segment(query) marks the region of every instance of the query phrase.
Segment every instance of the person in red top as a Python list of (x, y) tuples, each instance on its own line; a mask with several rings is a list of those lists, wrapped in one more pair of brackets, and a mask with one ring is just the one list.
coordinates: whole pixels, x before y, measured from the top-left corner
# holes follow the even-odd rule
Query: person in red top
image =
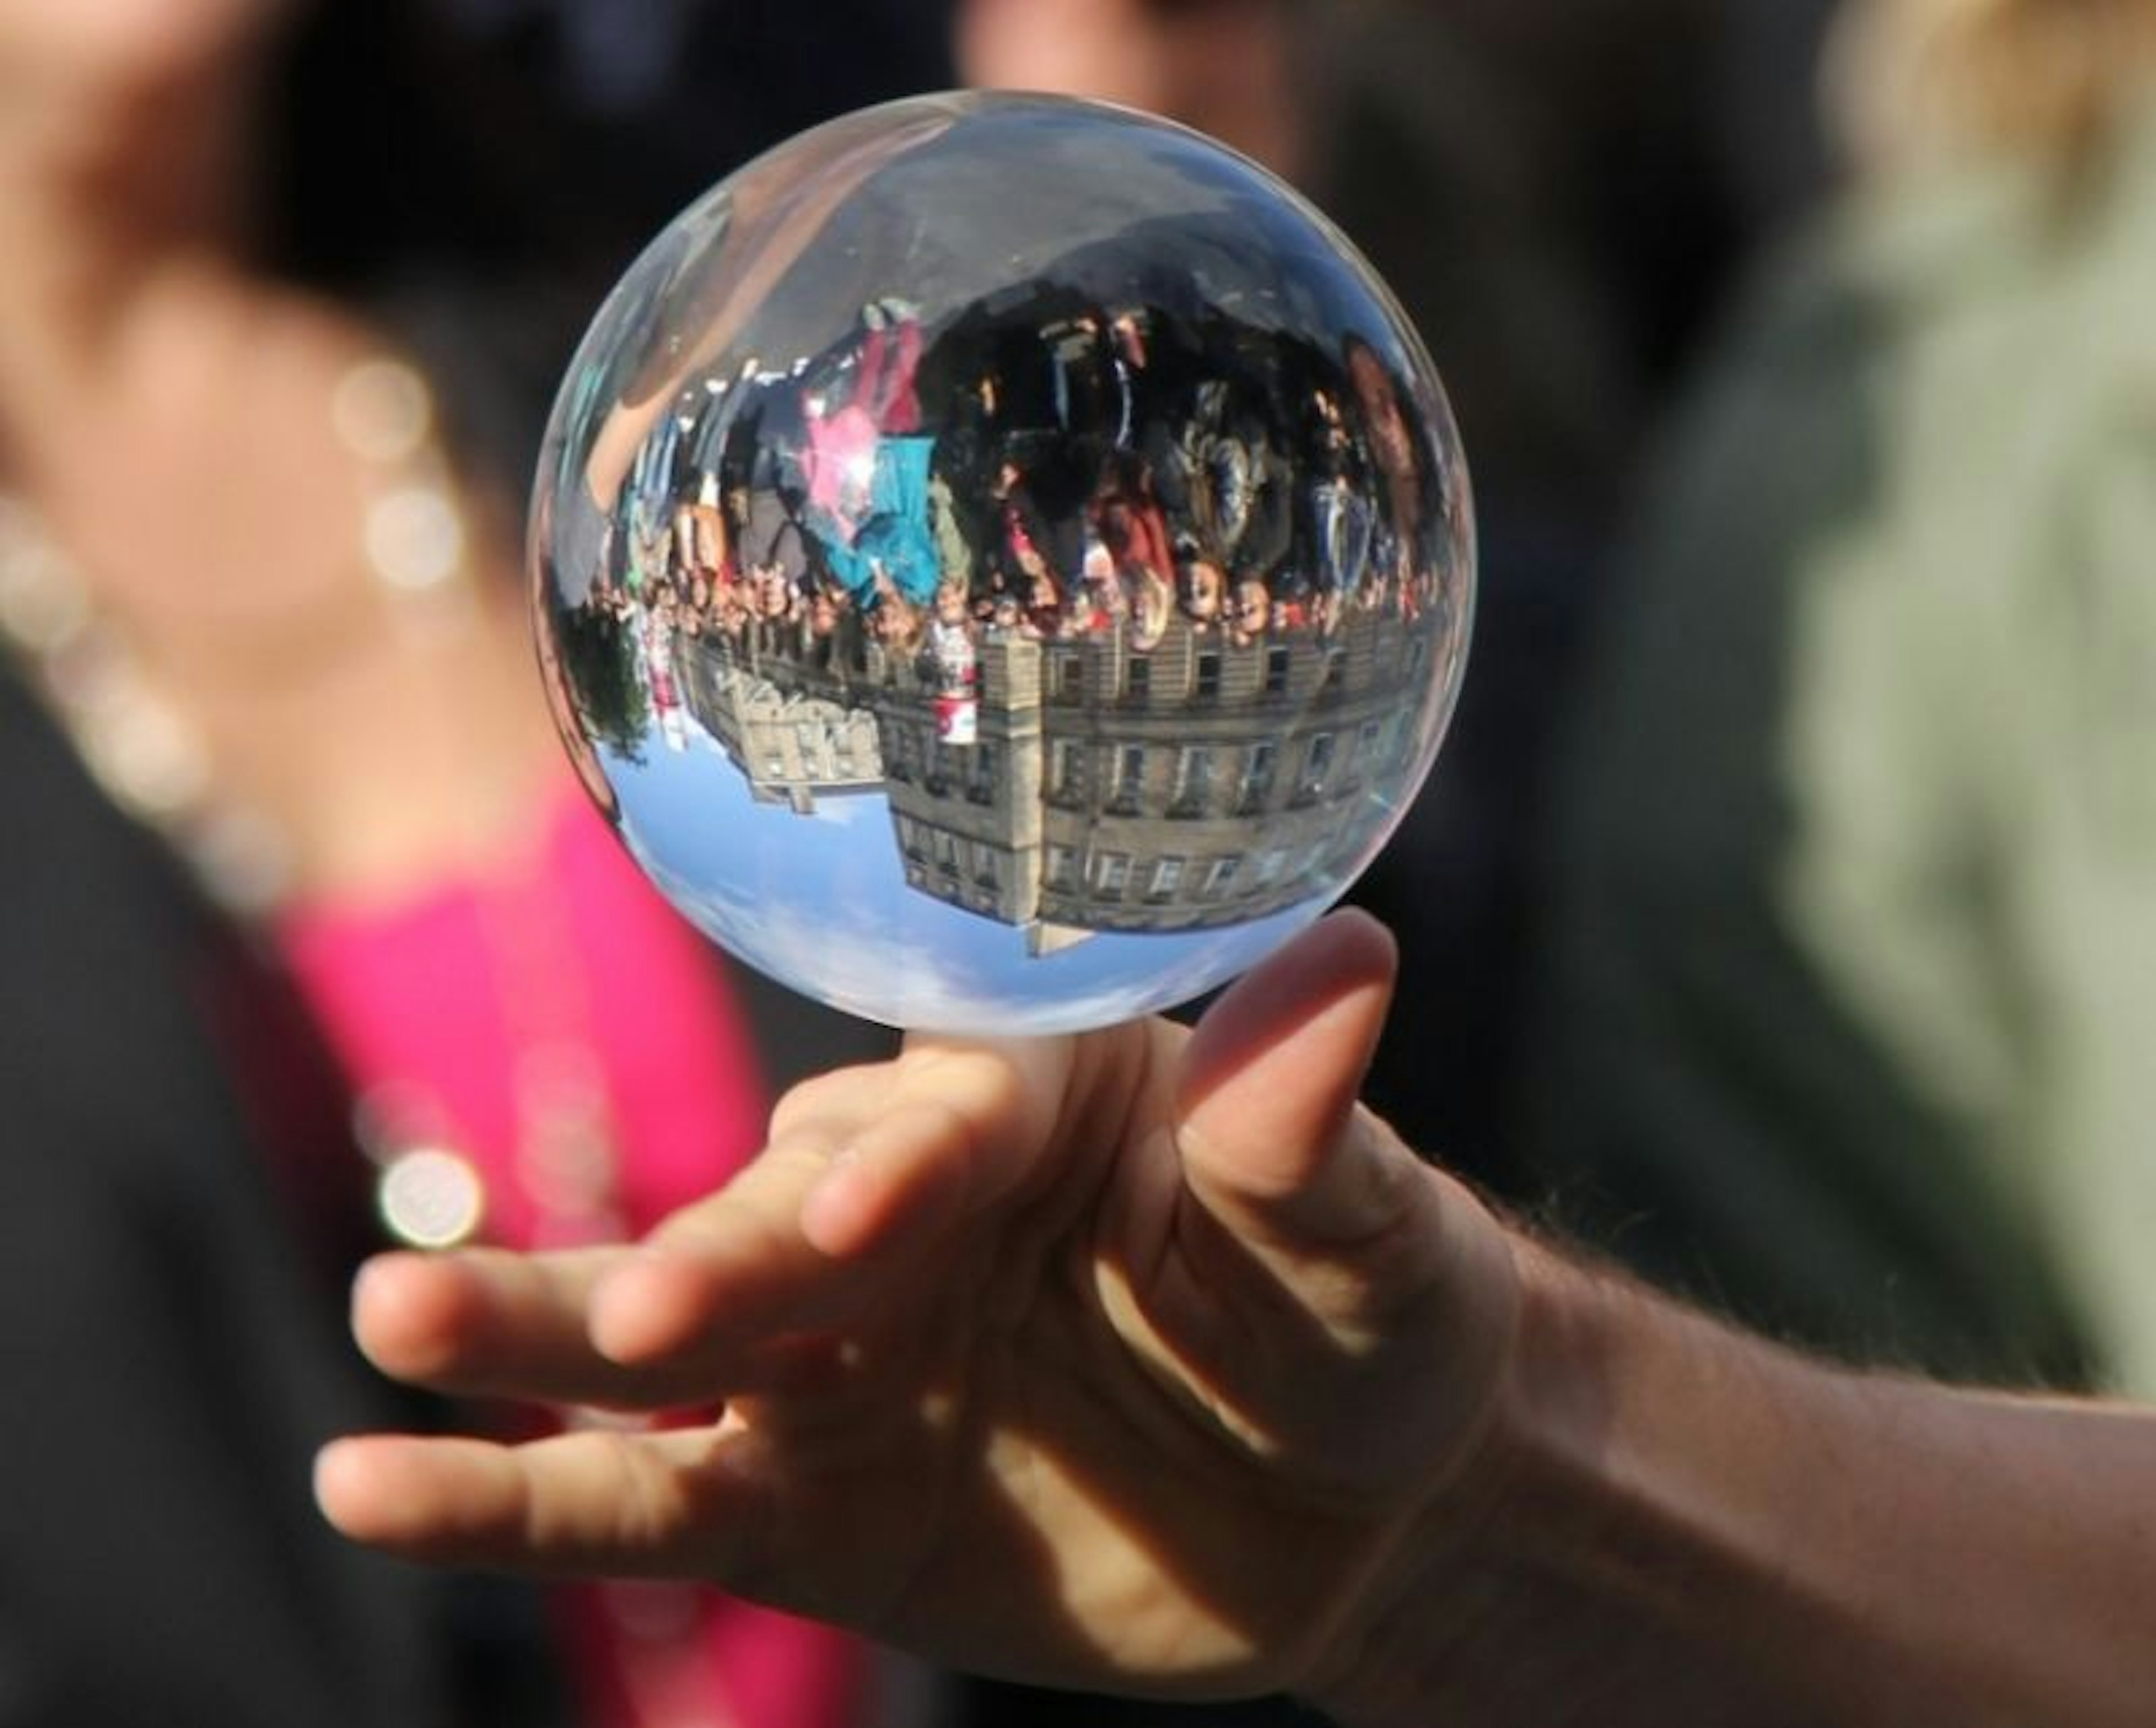
[[(470, 157), (516, 136), (516, 107), (482, 106), (439, 20), (390, 3), (8, 0), (0, 11), (0, 741), (8, 757), (8, 952), (38, 990), (11, 992), (0, 1031), (9, 1103), (4, 1349), (12, 1384), (0, 1437), (0, 1717), (85, 1728), (136, 1722), (657, 1728), (726, 1722), (849, 1728), (870, 1705), (871, 1659), (858, 1641), (710, 1593), (443, 1592), (316, 1540), (305, 1471), (316, 1439), (386, 1394), (319, 1305), (363, 1243), (588, 1244), (639, 1230), (738, 1167), (758, 1143), (773, 1071), (748, 993), (653, 897), (565, 764), (533, 672), (514, 502), (538, 419), (511, 432), (524, 338), (559, 364), (544, 291), (502, 293), (498, 273), (541, 249)], [(516, 172), (552, 172), (565, 123)], [(567, 180), (547, 180), (549, 212), (575, 203)], [(113, 1445), (131, 1448), (121, 1483), (103, 1464)]]

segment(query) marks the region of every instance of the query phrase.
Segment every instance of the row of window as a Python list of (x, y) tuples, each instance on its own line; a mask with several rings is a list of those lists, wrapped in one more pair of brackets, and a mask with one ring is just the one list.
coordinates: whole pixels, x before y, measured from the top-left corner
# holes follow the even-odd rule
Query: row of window
[[(1131, 743), (1102, 744), (1067, 738), (1050, 741), (1045, 796), (1051, 805), (1132, 817), (1155, 810), (1172, 818), (1248, 816), (1321, 802), (1394, 766), (1410, 719), (1404, 711), (1363, 720), (1353, 733), (1320, 730), (1299, 741), (1268, 738), (1177, 744)], [(986, 809), (998, 805), (1008, 747), (994, 738), (959, 747), (913, 726), (889, 728), (882, 762), (873, 764), (874, 743), (847, 730), (803, 724), (793, 740), (801, 755), (790, 765), (767, 739), (766, 777), (773, 781), (796, 775), (825, 783), (850, 784), (874, 776), (876, 765), (891, 781), (919, 785), (933, 798), (958, 796)]]
[(1074, 897), (1082, 895), (1096, 903), (1137, 901), (1147, 903), (1218, 902), (1240, 896), (1256, 896), (1315, 870), (1338, 836), (1328, 835), (1300, 847), (1274, 846), (1251, 855), (1239, 851), (1193, 857), (1174, 855), (1143, 857), (1107, 849), (1086, 852), (1069, 846), (1050, 843), (1046, 852), (1045, 875), (1049, 889)]
[(998, 741), (987, 740), (957, 747), (941, 737), (929, 738), (922, 728), (894, 727), (884, 767), (888, 779), (921, 785), (932, 796), (945, 797), (961, 791), (968, 802), (991, 808), (997, 801), (998, 776), (1004, 772), (1004, 748)]
[[(1056, 842), (1046, 847), (1044, 875), (1049, 890), (1100, 903), (1210, 903), (1265, 894), (1283, 882), (1301, 879), (1318, 869), (1340, 836), (1331, 833), (1299, 846), (1269, 847), (1251, 854), (1236, 851), (1195, 857), (1177, 855), (1141, 856), (1116, 850), (1089, 851)], [(901, 842), (915, 880), (932, 868), (950, 887), (968, 883), (992, 895), (1001, 891), (1004, 868), (999, 849), (902, 815), (896, 819)]]
[(814, 782), (851, 784), (876, 778), (878, 767), (875, 733), (873, 727), (835, 727), (821, 721), (793, 722), (790, 728), (798, 759), (792, 766), (778, 749), (775, 728), (766, 728), (762, 740), (765, 751), (765, 775), (773, 781), (796, 778)]
[[(1100, 748), (1076, 739), (1058, 738), (1051, 743), (1046, 795), (1050, 803), (1065, 808), (1087, 808), (1098, 782), (1101, 809), (1107, 814), (1136, 815), (1146, 810), (1148, 773), (1162, 749), (1173, 752), (1163, 808), (1173, 817), (1259, 814), (1281, 803), (1283, 745), (1277, 740), (1150, 746), (1135, 742)], [(1315, 733), (1285, 753), (1293, 762), (1284, 801), (1290, 806), (1317, 802), (1334, 792), (1348, 789), (1392, 762), (1409, 720), (1404, 712), (1364, 720), (1342, 749), (1342, 734), (1329, 730)], [(1224, 806), (1217, 793), (1223, 785), (1233, 787)]]
[(932, 865), (945, 878), (952, 882), (967, 878), (983, 889), (995, 892), (1001, 888), (1003, 872), (998, 849), (990, 844), (963, 840), (954, 833), (902, 814), (896, 818), (901, 845), (906, 859), (913, 865)]
[[(1047, 687), (1049, 700), (1060, 706), (1081, 705), (1087, 700), (1086, 677), (1088, 658), (1081, 645), (1068, 645), (1050, 650)], [(1188, 689), (1159, 691), (1169, 699), (1210, 703), (1221, 697), (1224, 653), (1218, 646), (1198, 649), (1192, 657)], [(1375, 675), (1379, 682), (1398, 681), (1403, 688), (1414, 688), (1422, 676), (1429, 646), (1427, 640), (1419, 634), (1406, 638), (1400, 656), (1380, 652)], [(1117, 697), (1125, 702), (1144, 703), (1152, 700), (1159, 684), (1155, 670), (1164, 664), (1157, 656), (1133, 652), (1122, 658)], [(1262, 694), (1272, 698), (1289, 692), (1296, 652), (1289, 645), (1270, 644), (1264, 647)], [(1323, 665), (1315, 687), (1320, 692), (1332, 687), (1341, 677), (1345, 656), (1339, 644), (1322, 646)]]
[[(1060, 705), (1077, 705), (1086, 701), (1086, 658), (1075, 649), (1057, 652), (1051, 660), (1049, 687), (1050, 700)], [(1222, 653), (1217, 649), (1199, 650), (1194, 657), (1188, 699), (1195, 702), (1215, 702), (1221, 692)], [(1155, 661), (1147, 655), (1131, 654), (1123, 661), (1119, 695), (1123, 701), (1142, 703), (1152, 698)], [(1263, 692), (1274, 697), (1287, 693), (1292, 662), (1290, 648), (1275, 644), (1265, 650)], [(1337, 674), (1339, 659), (1337, 650), (1329, 654), (1322, 684), (1329, 684)]]

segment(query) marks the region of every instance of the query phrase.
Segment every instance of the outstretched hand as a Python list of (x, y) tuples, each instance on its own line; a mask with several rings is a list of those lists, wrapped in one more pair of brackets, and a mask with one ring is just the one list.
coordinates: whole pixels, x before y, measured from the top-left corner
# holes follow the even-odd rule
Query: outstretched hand
[(915, 1038), (895, 1062), (829, 1075), (788, 1095), (754, 1165), (634, 1247), (555, 1254), (388, 1255), (367, 1268), (354, 1295), (354, 1325), (363, 1348), (389, 1374), (446, 1390), (651, 1410), (701, 1407), (716, 1417), (665, 1428), (589, 1427), (521, 1445), (374, 1435), (336, 1443), (319, 1460), (317, 1493), (331, 1521), (356, 1539), (428, 1561), (560, 1573), (691, 1575), (963, 1667), (1049, 1684), (1195, 1697), (1323, 1687), (1430, 1559), (1504, 1388), (1519, 1298), (1507, 1238), (1465, 1191), (1419, 1161), (1354, 1099), (1393, 989), (1394, 950), (1378, 925), (1349, 913), (1327, 918), (1235, 987), (1192, 1032), (1158, 1021), (1068, 1039), (964, 1042)]

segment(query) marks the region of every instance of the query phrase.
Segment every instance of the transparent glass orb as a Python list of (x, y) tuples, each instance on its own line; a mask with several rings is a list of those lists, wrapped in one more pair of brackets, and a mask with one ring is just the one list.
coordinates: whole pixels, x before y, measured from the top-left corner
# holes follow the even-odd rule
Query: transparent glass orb
[(843, 117), (772, 150), (700, 198), (658, 237), (602, 306), (562, 386), (538, 474), (532, 542), (536, 625), (558, 722), (587, 784), (649, 876), (693, 923), (740, 959), (841, 1010), (896, 1026), (1037, 1032), (1100, 1025), (1191, 999), (1245, 969), (1334, 901), (1385, 841), (1430, 767), (1461, 678), (1475, 577), (1467, 478), (1444, 393), (1420, 342), (1370, 268), (1312, 208), (1255, 165), (1189, 131), (1115, 108), (1048, 97), (962, 94), (911, 100)]

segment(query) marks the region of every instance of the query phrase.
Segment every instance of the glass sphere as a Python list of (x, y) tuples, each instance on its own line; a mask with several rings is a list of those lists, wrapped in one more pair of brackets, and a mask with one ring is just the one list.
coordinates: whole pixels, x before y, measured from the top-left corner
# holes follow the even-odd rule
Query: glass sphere
[(957, 93), (896, 102), (833, 121), (773, 149), (694, 203), (644, 252), (600, 310), (560, 389), (539, 468), (531, 535), (536, 623), (556, 717), (587, 784), (649, 875), (690, 921), (739, 958), (829, 1005), (895, 1026), (1042, 1033), (1107, 1023), (1188, 1000), (1226, 980), (1318, 915), (1367, 865), (1416, 792), (1438, 748), (1463, 669), (1474, 580), (1468, 482), (1450, 412), (1424, 348), (1383, 284), (1326, 219), (1261, 168), (1188, 130), (1122, 110), (1060, 98)]

